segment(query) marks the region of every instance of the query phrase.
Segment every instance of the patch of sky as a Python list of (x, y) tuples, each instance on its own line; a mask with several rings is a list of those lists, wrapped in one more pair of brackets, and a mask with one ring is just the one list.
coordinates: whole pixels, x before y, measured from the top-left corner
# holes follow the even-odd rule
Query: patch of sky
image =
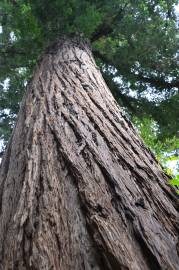
[(1, 83), (0, 83), (3, 87), (4, 90), (7, 91), (9, 87), (10, 81), (10, 80), (11, 79), (7, 78)]
[(10, 34), (10, 38), (11, 42), (13, 42), (17, 40), (17, 37), (16, 37), (14, 32), (11, 32)]

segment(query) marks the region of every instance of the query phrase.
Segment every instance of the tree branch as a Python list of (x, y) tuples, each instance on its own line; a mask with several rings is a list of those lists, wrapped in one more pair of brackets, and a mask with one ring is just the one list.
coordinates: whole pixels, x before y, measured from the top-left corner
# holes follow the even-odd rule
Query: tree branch
[(1, 49), (0, 52), (0, 54), (7, 55), (9, 55), (7, 54), (11, 55), (11, 56), (16, 54), (17, 55), (26, 55), (28, 54), (24, 51), (19, 50), (19, 48), (17, 51), (17, 49), (13, 47), (9, 47), (5, 49)]
[(166, 89), (179, 88), (179, 80), (174, 80), (170, 82), (167, 81), (161, 78), (149, 77), (144, 76), (141, 72), (141, 74), (134, 74), (132, 72), (132, 75), (134, 75), (138, 80), (143, 82), (151, 84), (150, 85), (150, 86), (163, 89)]
[[(179, 80), (174, 80), (170, 82), (169, 82), (162, 78), (158, 77), (148, 77), (141, 73), (137, 74), (133, 73), (134, 72), (129, 71), (129, 75), (132, 75), (135, 80), (138, 81), (142, 81), (142, 82), (150, 84), (151, 87), (154, 87), (158, 89), (166, 89), (179, 88)], [(101, 61), (107, 64), (112, 66), (118, 70), (119, 70), (117, 66), (116, 66), (104, 55), (99, 52), (100, 51), (94, 50), (93, 52), (94, 56), (100, 59), (101, 59)]]
[[(102, 73), (105, 80), (113, 95), (118, 102), (119, 102), (119, 99), (122, 103), (122, 105), (128, 109), (130, 113), (140, 116), (140, 117), (146, 113), (151, 114), (151, 111), (153, 111), (154, 104), (146, 99), (147, 98), (142, 98), (138, 99), (129, 95), (125, 93), (122, 93), (120, 85), (112, 80), (111, 76), (109, 76), (104, 73)], [(145, 107), (144, 105), (145, 103)], [(144, 111), (143, 109), (144, 107)]]
[[(109, 19), (104, 22), (100, 25), (95, 33), (94, 32), (90, 40), (92, 41), (90, 42), (94, 42), (100, 39), (101, 37), (108, 36), (113, 32), (115, 23), (116, 23), (120, 22), (123, 18), (125, 13), (125, 10), (127, 6), (129, 3), (127, 3), (112, 17), (109, 21)], [(108, 23), (105, 22), (108, 21)]]

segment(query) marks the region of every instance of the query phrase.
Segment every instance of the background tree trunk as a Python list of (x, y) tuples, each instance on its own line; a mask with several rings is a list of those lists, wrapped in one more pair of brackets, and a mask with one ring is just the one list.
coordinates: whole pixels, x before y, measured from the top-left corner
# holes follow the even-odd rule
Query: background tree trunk
[(73, 39), (62, 39), (49, 48), (42, 57), (30, 83), (22, 103), (17, 123), (3, 159), (0, 172), (0, 260), (1, 270), (19, 269), (103, 270), (116, 269), (151, 270), (179, 270), (178, 238), (179, 225), (178, 216), (178, 202), (175, 194), (167, 184), (168, 179), (151, 153), (144, 145), (136, 133), (132, 125), (126, 118), (112, 96), (95, 64), (88, 43), (77, 38)]

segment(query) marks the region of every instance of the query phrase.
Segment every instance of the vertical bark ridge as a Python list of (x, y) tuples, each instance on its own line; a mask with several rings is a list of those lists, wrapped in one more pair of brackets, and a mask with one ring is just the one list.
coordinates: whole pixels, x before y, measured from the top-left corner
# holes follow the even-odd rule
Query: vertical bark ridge
[(125, 270), (174, 270), (179, 269), (178, 239), (179, 223), (177, 198), (167, 184), (168, 179), (162, 171), (159, 164), (137, 135), (133, 127), (114, 100), (101, 75), (95, 63), (87, 43), (77, 39), (60, 39), (47, 50), (40, 60), (23, 100), (17, 123), (2, 163), (0, 171), (0, 203), (1, 207), (0, 218), (0, 269), (6, 270), (13, 269), (57, 269), (116, 270), (120, 269)]

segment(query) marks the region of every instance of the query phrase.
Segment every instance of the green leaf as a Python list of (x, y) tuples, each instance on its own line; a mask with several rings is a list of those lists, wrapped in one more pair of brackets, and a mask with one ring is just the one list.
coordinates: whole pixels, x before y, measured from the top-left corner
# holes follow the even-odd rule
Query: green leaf
[(179, 175), (177, 175), (177, 176), (169, 181), (170, 184), (174, 186), (179, 186)]

